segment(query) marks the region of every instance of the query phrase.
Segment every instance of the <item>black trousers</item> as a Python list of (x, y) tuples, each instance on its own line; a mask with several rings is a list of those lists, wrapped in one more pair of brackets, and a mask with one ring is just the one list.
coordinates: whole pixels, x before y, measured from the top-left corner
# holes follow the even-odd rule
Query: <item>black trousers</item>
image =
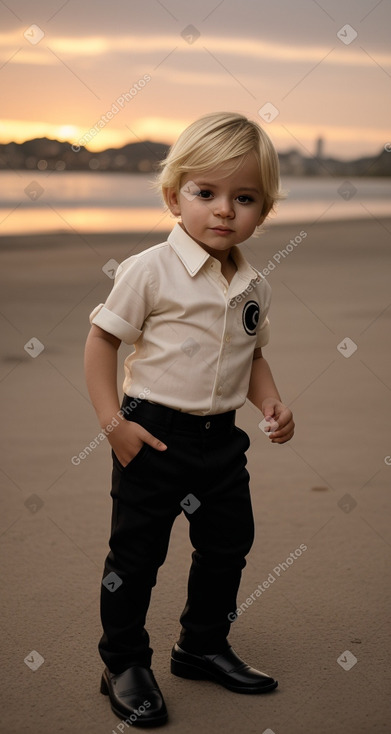
[(152, 591), (159, 569), (166, 557), (171, 529), (176, 517), (183, 511), (189, 521), (190, 539), (194, 548), (188, 583), (188, 597), (180, 619), (182, 627), (178, 643), (186, 651), (207, 654), (223, 651), (228, 645), (227, 638), (230, 627), (228, 615), (237, 609), (236, 597), (246, 556), (254, 541), (254, 527), (245, 454), (250, 442), (246, 433), (235, 426), (235, 411), (219, 415), (195, 416), (144, 401), (138, 402), (126, 395), (121, 408), (129, 410), (125, 417), (142, 425), (167, 445), (167, 450), (160, 452), (145, 444), (128, 465), (123, 468), (113, 451), (112, 491), (113, 504), (110, 551), (106, 559), (101, 590), (101, 616), (103, 632), (99, 645), (100, 655), (111, 672), (119, 673), (132, 665), (150, 666), (153, 651), (144, 625)]

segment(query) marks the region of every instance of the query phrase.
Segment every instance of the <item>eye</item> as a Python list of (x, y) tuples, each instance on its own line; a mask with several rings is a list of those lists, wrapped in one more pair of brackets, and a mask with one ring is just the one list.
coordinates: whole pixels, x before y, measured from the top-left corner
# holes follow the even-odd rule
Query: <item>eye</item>
[(200, 198), (204, 199), (208, 199), (212, 198), (213, 195), (211, 191), (207, 190), (203, 189), (205, 190), (200, 190), (197, 195)]
[(247, 195), (239, 195), (237, 198), (238, 202), (242, 204), (252, 203), (254, 200), (251, 196)]

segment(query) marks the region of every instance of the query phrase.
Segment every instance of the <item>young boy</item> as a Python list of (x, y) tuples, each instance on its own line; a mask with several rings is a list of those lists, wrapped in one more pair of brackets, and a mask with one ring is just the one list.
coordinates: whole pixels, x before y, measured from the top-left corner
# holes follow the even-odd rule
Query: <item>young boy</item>
[[(166, 241), (124, 261), (118, 270), (113, 288), (105, 303), (96, 307), (90, 317), (92, 326), (86, 343), (86, 378), (93, 406), (112, 447), (113, 468), (111, 493), (113, 505), (110, 551), (106, 560), (101, 591), (101, 614), (103, 633), (98, 648), (105, 665), (100, 692), (109, 695), (113, 712), (137, 726), (156, 726), (167, 722), (167, 708), (150, 666), (152, 651), (144, 624), (158, 569), (165, 559), (174, 518), (184, 511), (189, 523), (193, 553), (188, 585), (188, 598), (180, 620), (182, 627), (179, 640), (172, 649), (171, 673), (184, 678), (209, 679), (241, 694), (262, 693), (277, 688), (277, 680), (243, 663), (226, 640), (237, 605), (236, 597), (246, 556), (252, 546), (254, 530), (245, 454), (250, 444), (247, 434), (235, 425), (235, 411), (249, 398), (270, 423), (270, 441), (281, 444), (289, 440), (295, 431), (291, 412), (281, 401), (269, 367), (261, 352), (269, 338), (270, 285), (245, 259), (237, 246), (248, 238), (265, 219), (280, 196), (278, 158), (266, 133), (255, 123), (236, 113), (220, 113), (203, 116), (184, 131), (163, 162), (159, 181), (167, 207), (180, 219)], [(120, 409), (117, 391), (117, 351), (122, 341), (135, 347), (125, 361), (124, 398)]]

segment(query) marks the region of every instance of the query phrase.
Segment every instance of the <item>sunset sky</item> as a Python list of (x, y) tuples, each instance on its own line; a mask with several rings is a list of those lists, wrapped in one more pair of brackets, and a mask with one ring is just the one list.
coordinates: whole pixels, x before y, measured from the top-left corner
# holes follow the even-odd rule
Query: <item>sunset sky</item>
[[(261, 122), (281, 153), (296, 148), (304, 154), (313, 153), (318, 136), (325, 138), (325, 154), (346, 158), (378, 153), (389, 140), (391, 55), (390, 47), (391, 7), (389, 0), (245, 0), (200, 0), (196, 3), (185, 0), (113, 0), (82, 3), (78, 0), (0, 0), (0, 76), (1, 106), (0, 143), (46, 136), (78, 143), (95, 124), (98, 132), (87, 146), (93, 151), (146, 139), (171, 143), (184, 127), (195, 118), (210, 111), (235, 110)], [(258, 112), (267, 103), (266, 112), (273, 110), (274, 119), (263, 119)], [(122, 97), (132, 89), (132, 97)]]

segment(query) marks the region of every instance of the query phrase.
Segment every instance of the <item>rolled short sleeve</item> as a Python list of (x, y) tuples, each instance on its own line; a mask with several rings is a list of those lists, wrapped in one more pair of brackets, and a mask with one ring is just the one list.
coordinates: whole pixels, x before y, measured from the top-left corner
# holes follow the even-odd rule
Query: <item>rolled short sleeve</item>
[(263, 347), (267, 345), (270, 339), (270, 322), (267, 316), (264, 321), (260, 327), (257, 332), (257, 338), (255, 348)]
[(130, 345), (135, 344), (142, 333), (143, 323), (153, 308), (155, 290), (152, 275), (136, 255), (121, 263), (117, 271), (113, 287), (104, 305), (100, 304), (94, 308), (89, 317), (90, 323), (96, 325)]

